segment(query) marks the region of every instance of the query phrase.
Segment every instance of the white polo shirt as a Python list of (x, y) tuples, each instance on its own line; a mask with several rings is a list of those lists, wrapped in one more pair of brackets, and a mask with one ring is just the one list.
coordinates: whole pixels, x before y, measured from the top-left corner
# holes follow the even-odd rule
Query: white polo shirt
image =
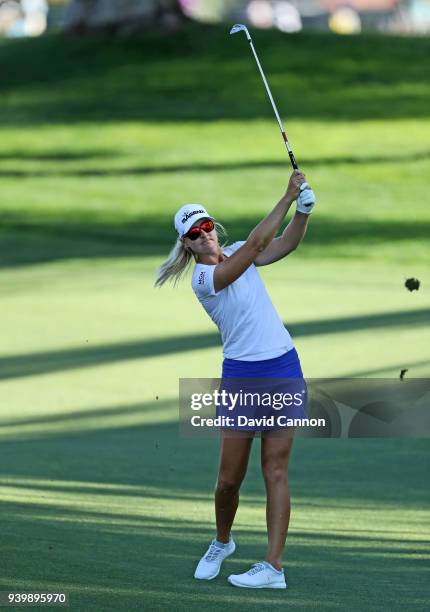
[[(213, 278), (216, 265), (208, 265), (197, 263), (192, 276), (192, 287), (197, 297), (220, 331), (223, 344), (223, 354), (224, 358), (247, 361), (257, 361), (275, 358), (294, 348), (293, 342), (290, 335), (276, 311), (255, 265), (251, 264), (247, 270), (235, 281), (222, 290), (215, 292)], [(223, 249), (224, 256), (228, 256), (234, 253), (246, 241), (239, 241)]]

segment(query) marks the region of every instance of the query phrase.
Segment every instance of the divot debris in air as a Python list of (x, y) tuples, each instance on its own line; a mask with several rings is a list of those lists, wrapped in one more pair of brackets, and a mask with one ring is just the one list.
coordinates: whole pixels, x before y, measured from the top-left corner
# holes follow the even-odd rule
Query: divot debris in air
[(410, 291), (418, 290), (420, 286), (420, 282), (418, 279), (411, 277), (412, 278), (408, 278), (405, 282), (405, 287)]

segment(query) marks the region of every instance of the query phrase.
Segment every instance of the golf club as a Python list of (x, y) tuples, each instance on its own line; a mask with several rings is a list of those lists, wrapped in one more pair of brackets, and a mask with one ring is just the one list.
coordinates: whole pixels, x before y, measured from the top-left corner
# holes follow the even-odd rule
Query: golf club
[(298, 169), (298, 165), (295, 158), (284, 129), (276, 106), (274, 101), (267, 81), (253, 44), (250, 34), (246, 26), (242, 24), (236, 24), (231, 28), (230, 34), (236, 34), (237, 32), (244, 31), (249, 42), (256, 61), (265, 86), (268, 95), (270, 100), (283, 138), (288, 152), (293, 169)]

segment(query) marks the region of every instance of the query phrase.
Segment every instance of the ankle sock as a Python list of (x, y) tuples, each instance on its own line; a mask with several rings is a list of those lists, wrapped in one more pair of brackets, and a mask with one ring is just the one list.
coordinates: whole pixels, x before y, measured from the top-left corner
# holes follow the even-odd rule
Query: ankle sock
[(216, 539), (215, 538), (215, 542), (214, 542), (216, 546), (222, 548), (227, 547), (231, 540), (231, 535), (230, 535), (228, 543), (224, 543), (219, 541)]
[(274, 571), (279, 574), (282, 574), (283, 573), (283, 569), (279, 570), (274, 567), (273, 565), (266, 561), (266, 564)]

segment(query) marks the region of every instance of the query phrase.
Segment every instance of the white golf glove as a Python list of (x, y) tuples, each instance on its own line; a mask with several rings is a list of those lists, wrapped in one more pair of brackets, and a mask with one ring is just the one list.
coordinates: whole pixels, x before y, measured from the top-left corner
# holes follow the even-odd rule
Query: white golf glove
[(311, 213), (314, 206), (316, 202), (316, 198), (314, 193), (307, 182), (304, 182), (300, 187), (300, 194), (296, 201), (296, 211), (302, 213), (309, 215)]

